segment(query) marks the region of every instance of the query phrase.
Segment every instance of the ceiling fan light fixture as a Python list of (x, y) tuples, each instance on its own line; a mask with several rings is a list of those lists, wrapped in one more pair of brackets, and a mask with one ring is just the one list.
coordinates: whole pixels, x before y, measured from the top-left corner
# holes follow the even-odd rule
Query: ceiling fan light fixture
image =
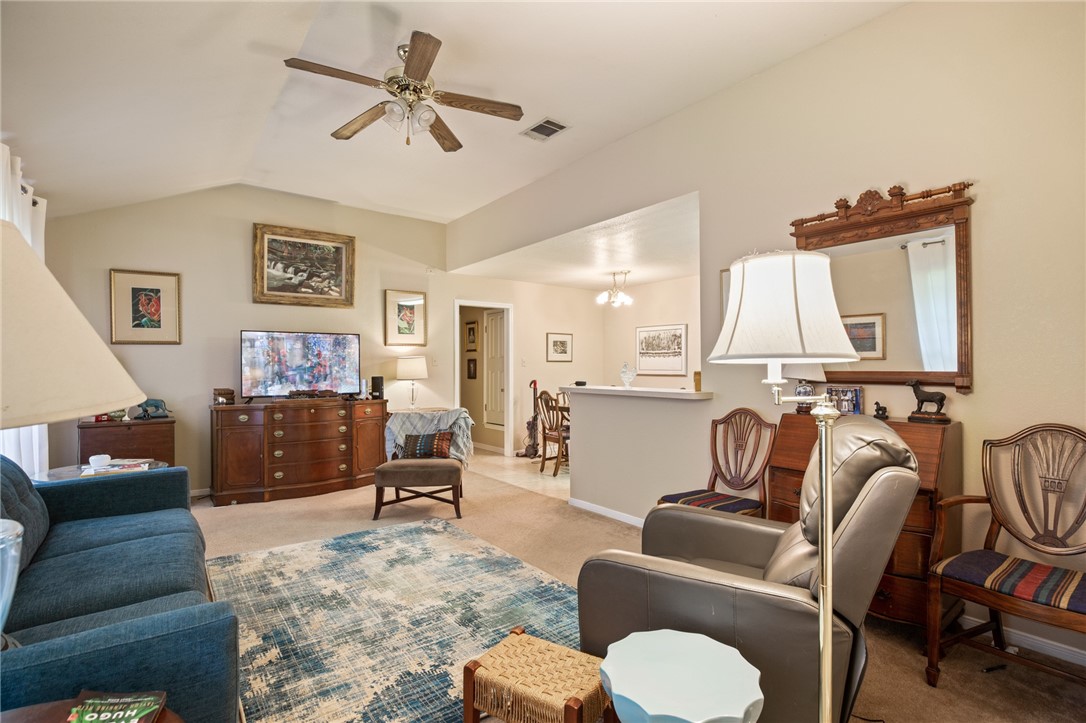
[(397, 98), (385, 104), (385, 115), (384, 120), (397, 131), (401, 128), (404, 121), (410, 113), (410, 109), (406, 101), (402, 98)]
[(427, 131), (437, 118), (437, 113), (432, 107), (424, 103), (418, 103), (412, 110), (410, 115), (412, 124), (413, 131), (417, 133)]

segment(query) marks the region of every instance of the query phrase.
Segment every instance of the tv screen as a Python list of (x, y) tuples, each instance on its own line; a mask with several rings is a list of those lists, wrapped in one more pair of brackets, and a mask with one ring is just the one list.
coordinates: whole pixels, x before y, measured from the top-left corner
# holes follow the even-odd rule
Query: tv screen
[(241, 330), (241, 397), (268, 397), (285, 396), (293, 390), (330, 390), (344, 394), (357, 394), (361, 392), (360, 367), (360, 343), (358, 334), (263, 331)]

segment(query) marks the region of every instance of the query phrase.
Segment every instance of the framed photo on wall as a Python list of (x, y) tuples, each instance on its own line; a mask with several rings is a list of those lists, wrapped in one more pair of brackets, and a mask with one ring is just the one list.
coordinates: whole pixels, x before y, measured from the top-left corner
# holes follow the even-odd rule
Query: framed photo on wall
[(473, 358), (469, 358), (467, 361), (466, 371), (467, 369), (467, 379), (472, 380), (477, 379), (477, 359)]
[(861, 315), (843, 315), (841, 318), (848, 336), (854, 348), (859, 355), (861, 360), (866, 359), (882, 360), (886, 359), (885, 341), (885, 313)]
[(353, 307), (354, 287), (354, 237), (329, 233), (262, 224), (254, 224), (253, 271), (253, 302), (265, 303), (348, 308)]
[(477, 351), (477, 336), (478, 322), (474, 321), (470, 321), (465, 324), (466, 328), (465, 335), (465, 351), (469, 352), (473, 352)]
[(572, 362), (572, 333), (546, 333), (546, 362)]
[(664, 376), (670, 375), (685, 376), (687, 372), (687, 324), (673, 324), (669, 325), (636, 327), (637, 374)]
[(405, 291), (386, 289), (385, 294), (385, 346), (425, 346), (427, 342), (427, 326), (426, 293), (417, 291)]
[(181, 344), (180, 274), (172, 273), (110, 269), (111, 344)]

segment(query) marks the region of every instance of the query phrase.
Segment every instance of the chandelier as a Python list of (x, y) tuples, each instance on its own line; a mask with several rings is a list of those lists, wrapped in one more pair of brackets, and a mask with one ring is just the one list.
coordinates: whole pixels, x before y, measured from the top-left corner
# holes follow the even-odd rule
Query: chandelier
[[(630, 271), (612, 272), (612, 287), (608, 290), (602, 291), (596, 298), (597, 304), (609, 304), (613, 307), (626, 306), (633, 304), (633, 300), (624, 290), (626, 283), (626, 279)], [(620, 272), (623, 276), (623, 281), (620, 289), (617, 283), (617, 276)]]

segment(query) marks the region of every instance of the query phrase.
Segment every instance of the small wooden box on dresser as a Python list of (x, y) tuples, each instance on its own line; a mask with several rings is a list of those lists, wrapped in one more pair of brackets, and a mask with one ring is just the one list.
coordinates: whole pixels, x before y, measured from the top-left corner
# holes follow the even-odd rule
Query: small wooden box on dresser
[(212, 406), (212, 502), (217, 505), (265, 501), (314, 495), (372, 484), (376, 467), (385, 461), (384, 435), (386, 411), (384, 400), (347, 401), (334, 399), (283, 400), (265, 404)]
[[(913, 423), (902, 420), (888, 420), (887, 424), (897, 432), (913, 451), (919, 463), (920, 488), (905, 521), (869, 610), (877, 616), (922, 626), (926, 624), (927, 572), (934, 526), (936, 501), (962, 493), (962, 456), (961, 423), (955, 422), (948, 425)], [(777, 437), (767, 471), (767, 501), (770, 519), (794, 523), (798, 519), (801, 482), (813, 448), (818, 439), (815, 419), (811, 415), (784, 414), (781, 418)], [(948, 530), (945, 548), (950, 555), (960, 550), (960, 527)], [(956, 603), (945, 611), (944, 624), (959, 613), (962, 605)]]

